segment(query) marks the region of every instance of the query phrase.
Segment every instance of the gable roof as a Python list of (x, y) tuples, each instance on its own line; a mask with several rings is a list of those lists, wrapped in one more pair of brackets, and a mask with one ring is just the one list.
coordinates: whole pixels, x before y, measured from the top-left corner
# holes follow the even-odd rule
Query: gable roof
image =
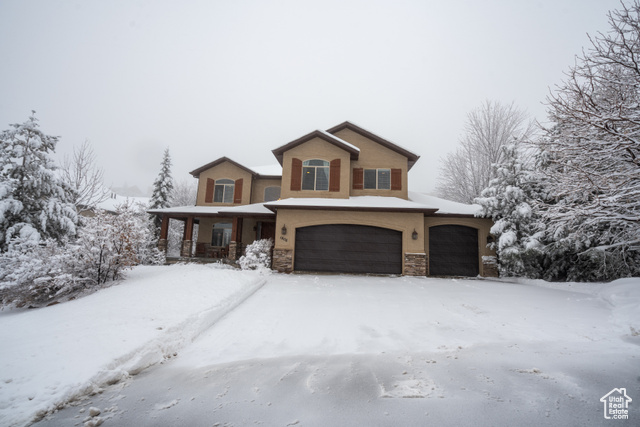
[(420, 157), (420, 156), (405, 149), (400, 146), (378, 136), (348, 121), (342, 123), (327, 130), (328, 134), (334, 134), (344, 129), (348, 129), (365, 137), (383, 146), (408, 158), (408, 170), (410, 170)]
[(198, 178), (200, 173), (206, 170), (225, 162), (228, 162), (241, 169), (255, 176), (259, 176), (265, 178), (280, 178), (282, 174), (281, 171), (276, 170), (276, 168), (272, 166), (266, 166), (254, 168), (249, 168), (240, 164), (227, 157), (222, 157), (214, 161), (204, 165), (190, 172), (190, 174), (197, 178)]
[(283, 157), (283, 153), (297, 146), (316, 138), (321, 139), (342, 149), (349, 152), (352, 160), (358, 160), (360, 150), (354, 145), (343, 140), (328, 132), (320, 130), (316, 130), (312, 132), (273, 150), (272, 152), (282, 166)]

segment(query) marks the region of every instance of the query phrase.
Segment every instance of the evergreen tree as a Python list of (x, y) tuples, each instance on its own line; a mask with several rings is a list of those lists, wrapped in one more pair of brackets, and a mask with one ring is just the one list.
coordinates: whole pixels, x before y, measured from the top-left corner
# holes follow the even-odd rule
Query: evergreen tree
[(536, 278), (541, 276), (542, 245), (539, 240), (542, 236), (540, 218), (536, 208), (537, 202), (542, 196), (542, 181), (539, 175), (533, 170), (531, 157), (518, 140), (502, 148), (502, 162), (493, 165), (493, 174), (495, 178), (491, 180), (490, 184), (475, 201), (482, 206), (482, 216), (493, 218), (494, 224), (490, 232), (496, 239), (489, 246), (497, 252), (501, 276), (524, 276)]
[[(172, 177), (171, 176), (171, 161), (168, 147), (164, 152), (163, 159), (160, 172), (154, 183), (154, 187), (149, 208), (152, 209), (161, 209), (170, 207), (170, 202), (174, 186)], [(151, 219), (153, 223), (154, 234), (158, 237), (161, 224), (161, 218), (157, 215), (152, 215)]]
[(0, 135), (0, 251), (6, 251), (12, 238), (34, 243), (49, 238), (60, 240), (69, 235), (75, 235), (78, 218), (73, 202), (73, 191), (60, 177), (56, 170), (52, 156), (59, 138), (44, 134), (39, 128), (34, 111), (25, 123), (11, 125), (12, 129), (3, 131)]

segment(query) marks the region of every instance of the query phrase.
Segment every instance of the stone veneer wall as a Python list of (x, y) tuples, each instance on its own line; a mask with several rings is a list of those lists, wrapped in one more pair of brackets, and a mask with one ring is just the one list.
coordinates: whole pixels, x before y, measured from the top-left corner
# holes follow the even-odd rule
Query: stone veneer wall
[(182, 243), (180, 254), (181, 257), (191, 257), (192, 253), (191, 254), (192, 245), (192, 241), (190, 240), (183, 240)]
[(166, 254), (168, 247), (168, 240), (166, 239), (160, 239), (158, 240), (158, 244), (157, 246), (159, 251), (163, 252)]
[(483, 268), (483, 277), (499, 277), (499, 269), (497, 259), (497, 257), (493, 256), (482, 256)]
[(273, 249), (272, 265), (272, 269), (281, 272), (289, 273), (293, 271), (293, 251), (289, 249)]
[(230, 241), (229, 246), (228, 259), (234, 261), (238, 260), (244, 254), (247, 245), (240, 242), (240, 243), (234, 241)]
[(404, 275), (409, 276), (425, 276), (427, 273), (427, 255), (423, 253), (405, 253), (404, 262)]

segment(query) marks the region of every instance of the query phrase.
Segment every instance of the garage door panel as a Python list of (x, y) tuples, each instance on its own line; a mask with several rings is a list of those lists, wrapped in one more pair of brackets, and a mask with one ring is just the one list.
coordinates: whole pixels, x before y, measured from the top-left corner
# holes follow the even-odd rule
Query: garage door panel
[(402, 233), (398, 231), (376, 227), (339, 224), (333, 224), (298, 228), (296, 232), (296, 239), (294, 269), (300, 271), (317, 271), (363, 273), (392, 274), (400, 274), (402, 269)]
[(477, 276), (479, 272), (478, 243), (478, 234), (477, 229), (469, 227), (457, 225), (444, 225), (429, 228), (429, 274), (436, 276)]

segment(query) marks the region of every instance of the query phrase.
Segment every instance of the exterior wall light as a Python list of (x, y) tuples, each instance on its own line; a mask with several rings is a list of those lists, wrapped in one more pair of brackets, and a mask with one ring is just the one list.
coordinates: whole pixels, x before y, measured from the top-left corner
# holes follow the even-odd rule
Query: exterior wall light
[(287, 233), (287, 231), (286, 224), (284, 225), (283, 226), (281, 230), (281, 234), (283, 235), (286, 235)]
[(413, 233), (412, 234), (412, 238), (413, 240), (417, 240), (418, 238), (418, 232), (414, 229)]

